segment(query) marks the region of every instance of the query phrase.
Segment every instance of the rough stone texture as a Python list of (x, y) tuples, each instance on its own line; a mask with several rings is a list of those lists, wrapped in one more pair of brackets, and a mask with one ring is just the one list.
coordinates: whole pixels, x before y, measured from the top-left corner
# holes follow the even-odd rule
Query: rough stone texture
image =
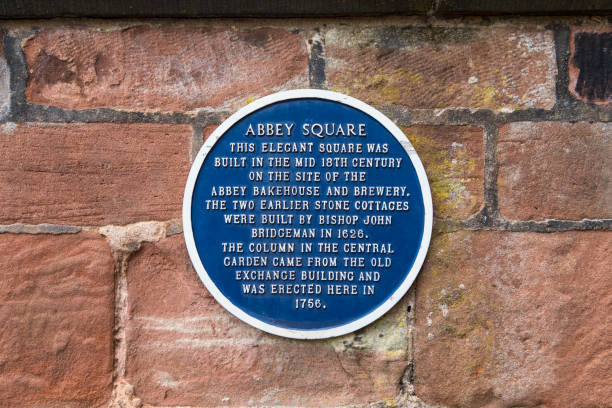
[(112, 393), (111, 400), (106, 408), (142, 408), (143, 406), (142, 401), (138, 398), (134, 396), (134, 390), (133, 386), (123, 379), (119, 379)]
[(569, 65), (569, 90), (576, 98), (585, 101), (592, 102), (605, 107), (612, 107), (612, 54), (609, 50), (612, 46), (612, 29), (600, 30), (573, 28), (570, 40), (570, 49), (571, 55)]
[(502, 215), (511, 220), (539, 220), (550, 218), (579, 220), (585, 218), (612, 218), (612, 124), (570, 123), (544, 122), (539, 123), (521, 122), (501, 126), (499, 133), (498, 151), (499, 169), (499, 205)]
[(184, 183), (189, 170), (191, 128), (187, 125), (127, 124), (75, 124), (55, 125), (9, 124), (2, 125), (0, 132), (0, 222), (47, 223), (82, 225), (102, 225), (110, 223), (126, 223), (147, 220), (166, 220), (180, 216)]
[(139, 249), (142, 242), (152, 242), (157, 241), (166, 235), (166, 227), (164, 223), (158, 222), (141, 222), (124, 226), (117, 226), (113, 225), (105, 226), (99, 229), (99, 233), (106, 237), (113, 251), (117, 251), (130, 252)]
[(28, 100), (34, 103), (72, 109), (107, 107), (129, 110), (146, 110), (161, 111), (190, 110), (200, 107), (218, 107), (236, 98), (238, 105), (243, 105), (246, 97), (262, 96), (285, 87), (295, 88), (307, 85), (307, 51), (305, 41), (301, 36), (279, 28), (261, 28), (249, 30), (239, 30), (227, 27), (194, 25), (185, 27), (173, 26), (141, 26), (106, 31), (74, 27), (43, 30), (23, 43), (30, 75), (26, 95)]
[[(477, 123), (483, 126), (520, 119), (533, 122), (501, 124), (497, 148), (499, 209), (506, 220), (612, 218), (612, 124), (574, 122), (588, 117), (610, 122), (610, 30), (603, 18), (436, 18), (386, 17), (384, 21), (377, 18), (278, 21), (156, 21), (6, 22), (5, 34), (22, 40), (27, 71), (20, 66), (20, 51), (10, 46), (4, 59), (0, 46), (0, 121), (9, 110), (11, 61), (16, 102), (21, 100), (24, 84), (27, 102), (67, 109), (109, 108), (139, 112), (198, 111), (172, 115), (127, 114), (106, 110), (76, 113), (25, 105), (13, 116), (44, 122), (67, 118), (77, 121), (192, 120), (194, 126), (163, 124), (0, 124), (0, 264), (4, 265), (0, 288), (0, 407), (35, 408), (225, 406), (346, 406), (373, 407), (608, 408), (612, 400), (611, 277), (612, 231), (533, 234), (495, 231), (460, 231), (436, 236), (416, 287), (391, 311), (367, 328), (338, 338), (321, 341), (294, 341), (266, 334), (232, 317), (208, 294), (189, 263), (181, 231), (181, 202), (190, 157), (230, 112), (264, 94), (287, 88), (320, 87), (344, 92), (387, 109), (402, 123)], [(481, 126), (404, 126), (404, 131), (423, 160), (433, 193), (436, 220), (468, 220), (484, 206), (484, 146)], [(555, 111), (530, 110), (499, 116), (476, 108), (506, 111), (529, 108), (554, 108), (557, 65), (552, 32), (556, 31), (561, 75), (558, 82), (586, 104), (569, 102), (567, 90), (557, 89), (561, 98)], [(498, 218), (476, 217), (466, 224), (475, 229), (507, 228)], [(604, 220), (562, 224), (564, 228), (610, 228)], [(442, 231), (465, 224), (438, 221)], [(113, 267), (122, 268), (113, 288)], [(540, 122), (554, 116), (568, 123)], [(567, 24), (579, 23), (567, 38)], [(494, 188), (486, 194), (495, 208)], [(452, 1), (436, 1), (439, 11)], [(519, 223), (512, 227), (531, 228), (533, 223)], [(565, 68), (566, 44), (571, 55)]]
[(609, 270), (612, 254), (612, 232), (573, 232), (548, 234), (496, 232), (463, 232), (439, 235), (433, 242), (426, 264), (417, 281), (417, 323), (415, 353), (415, 394), (426, 402), (455, 407), (609, 407), (612, 395), (612, 339), (609, 334), (612, 326), (612, 275)]
[(406, 366), (406, 327), (403, 308), (397, 308), (384, 319), (360, 333), (331, 341), (295, 341), (270, 335), (246, 325), (226, 312), (208, 293), (191, 267), (187, 256), (183, 235), (176, 235), (156, 243), (145, 243), (130, 261), (127, 272), (130, 316), (127, 328), (128, 354), (126, 369), (127, 380), (135, 387), (135, 395), (148, 404), (159, 406), (205, 406), (286, 405), (335, 406), (394, 398), (403, 371)]
[(112, 334), (114, 310), (113, 283), (114, 263), (110, 249), (103, 238), (94, 233), (81, 233), (60, 236), (0, 234), (0, 263), (2, 267), (0, 283), (0, 325), (2, 329), (0, 339), (0, 407), (92, 407), (107, 402), (111, 393), (113, 354)]
[(15, 223), (16, 224), (0, 225), (0, 233), (29, 234), (55, 234), (53, 235), (76, 233), (80, 232), (82, 229), (81, 227), (66, 225), (44, 224), (46, 223), (33, 225), (29, 224)]
[(0, 34), (0, 120), (4, 119), (9, 112), (10, 106), (10, 72), (4, 55), (3, 42), (3, 36), (4, 35)]
[(479, 128), (468, 126), (412, 126), (401, 128), (416, 150), (425, 168), (432, 192), (434, 208), (434, 214), (435, 218), (466, 219), (479, 211), (483, 204), (484, 149), (483, 144), (483, 131)]
[(376, 105), (398, 104), (413, 108), (469, 107), (508, 110), (528, 108), (552, 108), (554, 104), (556, 65), (552, 31), (536, 26), (512, 27), (498, 25), (488, 26), (366, 26), (353, 24), (342, 27), (333, 27), (326, 32), (327, 81), (329, 87)]

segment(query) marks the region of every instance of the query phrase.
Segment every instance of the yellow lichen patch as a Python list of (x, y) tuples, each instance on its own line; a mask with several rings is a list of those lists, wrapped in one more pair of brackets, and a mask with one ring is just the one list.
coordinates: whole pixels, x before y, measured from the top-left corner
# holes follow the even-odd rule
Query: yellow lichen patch
[(459, 233), (445, 234), (435, 239), (432, 248), (435, 252), (434, 261), (427, 266), (424, 277), (419, 286), (424, 292), (419, 295), (426, 300), (420, 305), (421, 311), (429, 319), (425, 330), (432, 335), (431, 340), (439, 353), (451, 359), (467, 378), (485, 375), (495, 364), (496, 331), (494, 317), (498, 315), (499, 307), (488, 286), (478, 278), (469, 258), (473, 242), (470, 233), (463, 232)]
[[(388, 383), (389, 379), (386, 375), (376, 375), (373, 379), (373, 383), (374, 389), (378, 391), (381, 396), (389, 395), (388, 391), (389, 387)], [(389, 396), (389, 397), (383, 399), (385, 406), (392, 407), (395, 402), (393, 397)]]
[(466, 374), (472, 377), (477, 377), (482, 375), (492, 368), (495, 364), (495, 348), (496, 340), (493, 328), (485, 327), (475, 327), (469, 338), (476, 352), (476, 356), (473, 356), (471, 364), (466, 364)]
[(379, 69), (371, 75), (355, 76), (344, 75), (343, 82), (350, 84), (348, 88), (356, 92), (363, 97), (362, 93), (366, 92), (368, 101), (379, 104), (399, 104), (403, 101), (424, 84), (422, 75), (419, 73), (408, 72), (401, 69), (397, 69), (390, 71), (386, 69)]
[(258, 98), (254, 96), (250, 96), (245, 99), (245, 103), (243, 104), (247, 105), (254, 101), (258, 99)]
[(427, 275), (427, 278), (437, 278), (440, 273), (444, 273), (447, 264), (446, 261), (443, 265), (439, 265), (438, 260), (443, 258), (457, 262), (456, 267), (458, 268), (462, 266), (459, 263), (461, 258), (465, 253), (465, 248), (453, 245), (452, 238), (452, 234), (445, 233), (437, 236), (432, 242), (429, 251), (430, 255), (428, 255), (429, 260), (422, 274)]
[(423, 79), (422, 74), (418, 73), (406, 72), (405, 74), (409, 80), (411, 84), (419, 85), (423, 85)]
[(446, 85), (437, 91), (442, 95), (442, 100), (454, 100), (458, 99), (461, 94), (465, 92), (463, 85), (456, 83), (452, 83), (448, 84), (444, 84)]
[(441, 335), (446, 335), (458, 338), (466, 338), (470, 336), (485, 337), (493, 325), (488, 319), (488, 313), (494, 308), (485, 296), (486, 288), (481, 284), (477, 284), (470, 288), (447, 288), (438, 300), (438, 308), (441, 312), (446, 308), (444, 319), (440, 331)]
[(470, 103), (475, 106), (478, 106), (482, 108), (487, 108), (494, 109), (498, 108), (496, 95), (498, 94), (498, 90), (492, 86), (474, 86), (473, 89)]
[[(468, 105), (481, 108), (499, 110), (507, 109), (517, 101), (518, 97), (514, 94), (510, 88), (514, 81), (508, 77), (508, 71), (507, 67), (497, 66), (489, 66), (485, 67), (481, 67), (477, 70), (481, 73), (486, 72), (486, 76), (476, 83), (470, 83), (469, 89), (462, 89), (468, 99)], [(507, 58), (504, 54), (503, 59)]]
[(406, 354), (408, 346), (408, 328), (406, 324), (405, 309), (406, 308), (405, 301), (401, 301), (392, 310), (376, 321), (358, 332), (327, 340), (336, 352), (341, 352), (351, 349), (357, 349), (361, 350), (366, 349), (382, 352), (387, 360), (397, 360), (406, 358)]
[(438, 304), (441, 305), (443, 304), (449, 307), (454, 307), (462, 303), (465, 299), (467, 293), (465, 289), (458, 287), (460, 288), (455, 288), (447, 290), (443, 292), (438, 300)]
[(477, 210), (478, 199), (467, 189), (470, 179), (476, 168), (476, 163), (474, 158), (469, 157), (466, 146), (460, 143), (454, 143), (449, 146), (444, 146), (431, 138), (408, 129), (405, 133), (415, 148), (424, 164), (432, 192), (435, 216), (439, 218), (457, 218), (458, 212), (468, 214)]
[(502, 78), (502, 87), (505, 88), (508, 86), (508, 77), (505, 75), (503, 75)]
[(398, 103), (400, 96), (400, 91), (394, 84), (393, 78), (389, 76), (381, 74), (374, 75), (368, 80), (364, 82), (358, 83), (356, 85), (359, 89), (376, 90), (380, 92), (380, 96), (388, 103)]
[(385, 407), (393, 408), (398, 406), (397, 402), (396, 402), (395, 398), (387, 398), (383, 400), (383, 402), (385, 405)]

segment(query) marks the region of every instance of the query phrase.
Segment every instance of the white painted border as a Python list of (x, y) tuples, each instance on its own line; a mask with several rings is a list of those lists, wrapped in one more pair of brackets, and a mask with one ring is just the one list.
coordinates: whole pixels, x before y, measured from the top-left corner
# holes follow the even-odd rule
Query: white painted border
[[(424, 168), (416, 152), (405, 135), (390, 119), (374, 108), (355, 98), (331, 91), (308, 89), (299, 89), (275, 93), (257, 100), (239, 110), (222, 123), (207, 139), (194, 160), (187, 180), (183, 202), (183, 231), (190, 258), (200, 278), (208, 290), (221, 305), (240, 320), (269, 333), (285, 337), (299, 339), (318, 339), (338, 336), (353, 332), (373, 322), (392, 308), (406, 293), (414, 281), (425, 259), (431, 237), (433, 221), (433, 210), (431, 192)], [(221, 292), (210, 278), (203, 266), (195, 245), (191, 221), (191, 209), (193, 190), (202, 165), (207, 155), (215, 144), (233, 125), (246, 116), (268, 105), (281, 101), (304, 98), (313, 98), (334, 101), (353, 107), (371, 116), (383, 125), (399, 142), (407, 153), (417, 173), (423, 197), (425, 215), (423, 236), (420, 247), (412, 267), (404, 280), (395, 292), (381, 305), (366, 315), (352, 322), (331, 328), (318, 330), (310, 330), (288, 329), (272, 325), (249, 315), (235, 305)]]

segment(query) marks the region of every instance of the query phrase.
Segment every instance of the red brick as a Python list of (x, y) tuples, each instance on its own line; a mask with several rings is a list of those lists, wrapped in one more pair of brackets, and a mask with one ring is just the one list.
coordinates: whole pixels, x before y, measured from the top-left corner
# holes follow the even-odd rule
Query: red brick
[(26, 95), (29, 102), (71, 109), (110, 107), (128, 110), (148, 110), (161, 111), (190, 110), (200, 107), (218, 107), (235, 99), (243, 106), (246, 97), (262, 96), (284, 87), (303, 87), (307, 82), (307, 52), (305, 42), (300, 35), (278, 28), (263, 28), (244, 30), (216, 26), (161, 26), (139, 26), (125, 29), (114, 29), (106, 31), (71, 27), (44, 30), (25, 41), (24, 49), (30, 74)]
[(108, 402), (111, 389), (113, 358), (114, 287), (113, 283), (114, 263), (107, 243), (98, 234), (80, 233), (73, 235), (24, 235), (0, 234), (0, 262), (2, 266), (0, 290), (0, 321), (2, 328), (0, 339), (0, 407), (72, 407), (95, 406)]
[(522, 233), (466, 231), (440, 235), (434, 240), (425, 266), (418, 279), (417, 286), (415, 363), (416, 395), (428, 403), (457, 407), (495, 407), (526, 406), (592, 408), (609, 406), (612, 380), (612, 322), (609, 311), (612, 306), (612, 277), (609, 260), (612, 256), (612, 232)]
[[(187, 255), (182, 235), (177, 235), (155, 243), (144, 243), (142, 249), (129, 261), (128, 274), (129, 312), (127, 378), (134, 385), (136, 395), (146, 403), (162, 406), (202, 406), (289, 405), (334, 406), (393, 398), (398, 393), (397, 386), (407, 364), (405, 348), (393, 350), (342, 348), (332, 341), (296, 341), (273, 336), (246, 325), (226, 312), (208, 293), (191, 267)], [(381, 346), (386, 339), (376, 334), (376, 340)]]
[(555, 85), (556, 65), (552, 32), (537, 26), (513, 27), (495, 26), (371, 26), (354, 24), (349, 26), (330, 28), (326, 34), (327, 80), (330, 87), (373, 104), (398, 104), (413, 108), (431, 108), (464, 107), (512, 110), (526, 108), (553, 108), (555, 101)]
[(483, 144), (483, 131), (479, 128), (468, 126), (412, 126), (401, 128), (415, 148), (425, 168), (432, 192), (434, 208), (434, 216), (437, 218), (466, 219), (480, 210), (483, 204), (484, 149)]
[(72, 124), (62, 125), (6, 124), (0, 134), (0, 222), (44, 223), (94, 225), (113, 223), (126, 223), (145, 220), (166, 220), (180, 217), (184, 185), (189, 169), (191, 129), (188, 125), (129, 124)]
[[(576, 98), (586, 102), (591, 102), (601, 106), (612, 108), (612, 84), (610, 84), (610, 62), (612, 61), (609, 48), (612, 43), (612, 28), (600, 29), (573, 27), (570, 39), (569, 80), (569, 90)], [(577, 47), (577, 37), (588, 37), (581, 40), (581, 46)]]
[(498, 147), (499, 173), (499, 205), (502, 215), (511, 220), (540, 220), (551, 218), (579, 220), (585, 218), (612, 218), (612, 182), (612, 124), (607, 124), (542, 122), (538, 123), (522, 122), (505, 125), (500, 128)]

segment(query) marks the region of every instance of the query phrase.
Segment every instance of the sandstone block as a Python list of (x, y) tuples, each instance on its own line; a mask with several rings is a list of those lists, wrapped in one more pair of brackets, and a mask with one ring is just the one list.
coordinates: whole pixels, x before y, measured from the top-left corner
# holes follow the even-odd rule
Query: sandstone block
[(529, 108), (553, 108), (555, 101), (555, 86), (556, 64), (552, 31), (536, 26), (525, 26), (520, 29), (500, 26), (372, 26), (355, 24), (343, 27), (331, 27), (326, 33), (327, 80), (329, 87), (376, 105), (397, 104), (413, 108), (435, 108), (462, 107), (510, 110)]
[(541, 220), (549, 218), (577, 220), (585, 218), (612, 218), (612, 182), (612, 125), (608, 123), (571, 123), (541, 122), (537, 123), (521, 122), (502, 126), (499, 132), (498, 151), (499, 173), (498, 181), (499, 205), (502, 215), (511, 220)]
[(0, 133), (0, 223), (46, 223), (89, 225), (120, 224), (148, 220), (165, 220), (180, 217), (184, 184), (189, 170), (191, 128), (187, 125), (131, 124), (70, 124), (56, 125), (14, 124), (10, 123), (2, 126)]
[(145, 243), (130, 261), (128, 269), (128, 286), (130, 310), (128, 329), (128, 347), (127, 378), (134, 386), (136, 395), (146, 403), (158, 406), (206, 406), (287, 405), (334, 406), (392, 399), (397, 394), (399, 381), (406, 366), (406, 332), (403, 308), (392, 311), (387, 318), (364, 330), (357, 336), (325, 341), (297, 341), (269, 335), (243, 323), (226, 312), (208, 293), (190, 265), (182, 235), (176, 235), (156, 243)]
[(415, 352), (415, 394), (428, 403), (457, 407), (496, 407), (535, 406), (558, 407), (605, 407), (609, 406), (612, 377), (612, 340), (609, 335), (612, 320), (608, 312), (612, 304), (612, 278), (609, 259), (612, 255), (612, 232), (523, 233), (462, 231), (439, 236), (434, 240), (424, 268), (417, 281), (417, 322)]
[(1, 283), (0, 288), (0, 321), (2, 328), (0, 340), (0, 407), (98, 407), (110, 399), (113, 361), (114, 289), (114, 261), (106, 241), (97, 234), (80, 233), (60, 236), (0, 234)]
[(30, 76), (25, 95), (30, 102), (70, 109), (81, 109), (107, 107), (126, 110), (151, 111), (172, 111), (191, 110), (201, 107), (219, 107), (234, 100), (239, 107), (245, 104), (245, 98), (268, 94), (287, 86), (293, 88), (306, 86), (307, 82), (307, 51), (304, 39), (299, 35), (280, 28), (262, 28), (243, 30), (233, 28), (207, 25), (203, 26), (139, 26), (122, 29), (98, 30), (76, 27), (67, 27), (44, 30), (25, 41), (24, 48)]
[(434, 211), (434, 217), (459, 220), (466, 219), (475, 214), (480, 210), (483, 204), (484, 176), (484, 152), (483, 133), (481, 129), (470, 126), (412, 126), (401, 128), (416, 150), (425, 167), (432, 192)]

